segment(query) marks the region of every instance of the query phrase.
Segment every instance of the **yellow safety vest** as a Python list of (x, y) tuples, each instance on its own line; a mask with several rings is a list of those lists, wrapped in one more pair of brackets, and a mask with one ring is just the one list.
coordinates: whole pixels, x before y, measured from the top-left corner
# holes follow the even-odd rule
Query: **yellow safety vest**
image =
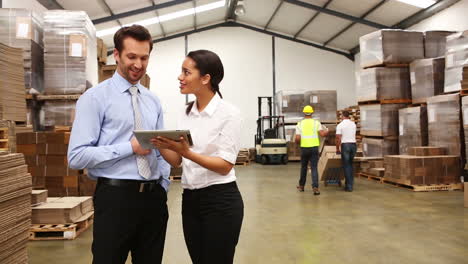
[(309, 119), (305, 119), (299, 122), (299, 123), (301, 130), (301, 137), (300, 146), (303, 147), (315, 147), (320, 145), (318, 131), (316, 123), (317, 121), (311, 118)]

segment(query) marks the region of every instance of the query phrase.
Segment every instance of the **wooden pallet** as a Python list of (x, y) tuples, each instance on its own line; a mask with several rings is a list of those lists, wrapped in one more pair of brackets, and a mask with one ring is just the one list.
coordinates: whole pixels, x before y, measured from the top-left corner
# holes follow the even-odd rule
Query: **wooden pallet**
[(383, 100), (366, 100), (358, 102), (359, 105), (378, 104), (411, 104), (413, 100), (409, 99), (385, 99)]
[(357, 175), (359, 175), (359, 178), (365, 178), (369, 180), (374, 180), (380, 182), (378, 183), (383, 183), (382, 179), (384, 178), (374, 175), (367, 173), (361, 172)]
[(172, 181), (181, 181), (181, 175), (173, 175), (169, 176), (169, 179)]
[(78, 100), (81, 95), (82, 94), (72, 94), (68, 95), (37, 95), (36, 98), (38, 101), (55, 100)]
[(250, 161), (248, 160), (241, 162), (240, 161), (238, 162), (236, 161), (235, 165), (241, 165), (246, 166), (250, 164)]
[(402, 181), (395, 179), (384, 178), (386, 177), (382, 178), (382, 182), (385, 183), (392, 185), (396, 187), (401, 187), (406, 189), (410, 189), (415, 192), (421, 192), (440, 191), (446, 191), (461, 190), (462, 188), (462, 183), (445, 184), (441, 184), (419, 185), (412, 185)]
[(83, 232), (89, 228), (92, 224), (94, 219), (94, 212), (90, 212), (83, 217), (84, 220), (71, 224), (33, 224), (30, 229), (30, 233), (29, 240), (35, 241), (54, 240), (72, 240), (79, 236)]
[(364, 66), (364, 69), (375, 68), (379, 67), (394, 68), (398, 68), (409, 67), (409, 64), (407, 63), (379, 63), (381, 64), (377, 64), (370, 66)]

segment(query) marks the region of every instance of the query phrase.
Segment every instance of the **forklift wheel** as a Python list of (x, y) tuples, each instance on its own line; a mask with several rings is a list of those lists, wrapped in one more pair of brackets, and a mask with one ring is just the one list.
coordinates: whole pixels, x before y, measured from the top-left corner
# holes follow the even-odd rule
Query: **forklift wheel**
[(282, 163), (286, 165), (288, 162), (288, 156), (287, 155), (283, 155), (282, 158)]
[(261, 163), (264, 165), (268, 163), (268, 157), (266, 155), (262, 155), (261, 158)]

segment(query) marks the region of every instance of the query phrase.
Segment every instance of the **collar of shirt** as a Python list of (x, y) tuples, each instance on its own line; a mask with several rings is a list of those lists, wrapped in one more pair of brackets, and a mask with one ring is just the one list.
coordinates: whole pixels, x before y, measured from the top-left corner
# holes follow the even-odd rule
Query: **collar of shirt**
[[(117, 72), (117, 69), (112, 77), (112, 80), (117, 88), (121, 93), (126, 92), (129, 88), (133, 86), (133, 84), (132, 84)], [(140, 81), (136, 84), (135, 85), (140, 93), (142, 92), (143, 87), (140, 83)]]
[(199, 115), (197, 116), (204, 114), (204, 113), (208, 115), (208, 116), (212, 116), (214, 113), (221, 100), (221, 99), (217, 93), (215, 93), (214, 97), (211, 99), (209, 103), (202, 112), (199, 112), (198, 109), (197, 103), (196, 99), (195, 102), (190, 112), (190, 115)]

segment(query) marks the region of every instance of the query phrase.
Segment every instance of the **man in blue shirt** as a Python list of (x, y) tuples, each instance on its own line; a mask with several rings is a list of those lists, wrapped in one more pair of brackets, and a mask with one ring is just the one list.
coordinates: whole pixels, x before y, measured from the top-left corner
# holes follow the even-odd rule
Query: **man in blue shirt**
[(95, 214), (92, 251), (93, 255), (93, 263), (125, 263), (129, 252), (131, 252), (133, 263), (161, 263), (162, 259), (168, 218), (167, 199), (170, 166), (162, 157), (158, 150), (143, 149), (133, 135), (134, 129), (147, 130), (163, 129), (163, 115), (160, 100), (138, 82), (145, 74), (153, 44), (151, 36), (146, 28), (136, 25), (122, 28), (114, 34), (114, 56), (118, 66), (113, 77), (86, 91), (80, 98), (76, 107), (76, 115), (71, 135), (68, 154), (69, 167), (76, 169), (87, 169), (90, 177), (98, 179), (94, 197)]

